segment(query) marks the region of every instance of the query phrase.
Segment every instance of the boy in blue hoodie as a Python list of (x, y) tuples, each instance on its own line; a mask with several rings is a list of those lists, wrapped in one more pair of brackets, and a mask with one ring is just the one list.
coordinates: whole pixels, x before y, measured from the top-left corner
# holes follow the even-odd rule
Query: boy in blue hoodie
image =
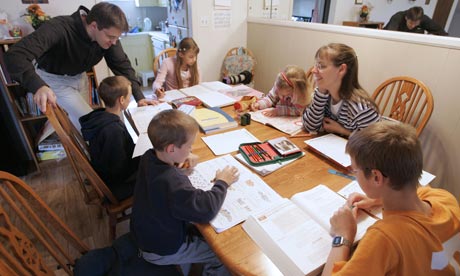
[(132, 156), (135, 145), (124, 123), (121, 119), (121, 114), (128, 106), (132, 93), (131, 82), (126, 78), (122, 76), (115, 76), (106, 78), (100, 83), (98, 91), (100, 97), (104, 102), (106, 107), (97, 109), (79, 118), (81, 126), (81, 131), (85, 140), (89, 142), (89, 146), (91, 161), (93, 167), (117, 199), (122, 200), (129, 197), (133, 194), (139, 161), (139, 157), (133, 159)]

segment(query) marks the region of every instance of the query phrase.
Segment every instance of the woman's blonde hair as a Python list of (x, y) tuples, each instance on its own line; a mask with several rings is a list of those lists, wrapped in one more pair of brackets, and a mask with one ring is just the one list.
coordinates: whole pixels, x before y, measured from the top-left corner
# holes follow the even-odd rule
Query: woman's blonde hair
[(301, 105), (306, 106), (311, 102), (311, 96), (307, 92), (307, 80), (305, 71), (301, 67), (294, 65), (287, 65), (277, 76), (275, 83), (276, 87), (281, 89), (292, 88), (293, 90), (293, 94), (292, 103)]
[[(181, 76), (181, 67), (184, 63), (182, 57), (181, 59), (181, 54), (186, 54), (186, 52), (191, 51), (198, 56), (200, 50), (196, 42), (191, 37), (187, 37), (182, 39), (178, 47), (176, 57), (177, 61), (175, 65), (175, 72), (177, 84), (179, 89), (184, 88)], [(197, 60), (193, 65), (189, 67), (190, 73), (190, 81), (189, 86), (195, 85), (199, 83), (199, 73), (198, 71)]]

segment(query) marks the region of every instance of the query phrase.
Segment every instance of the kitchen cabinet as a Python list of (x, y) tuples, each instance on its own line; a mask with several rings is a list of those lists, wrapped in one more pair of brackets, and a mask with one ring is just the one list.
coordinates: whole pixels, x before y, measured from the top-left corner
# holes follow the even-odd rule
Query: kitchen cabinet
[(143, 71), (152, 71), (153, 62), (154, 54), (153, 56), (152, 43), (150, 37), (148, 33), (138, 33), (136, 34), (129, 34), (120, 38), (122, 46), (130, 61), (132, 66), (138, 75)]
[(135, 6), (138, 7), (152, 7), (156, 6), (163, 7), (167, 7), (168, 5), (168, 0), (135, 0)]

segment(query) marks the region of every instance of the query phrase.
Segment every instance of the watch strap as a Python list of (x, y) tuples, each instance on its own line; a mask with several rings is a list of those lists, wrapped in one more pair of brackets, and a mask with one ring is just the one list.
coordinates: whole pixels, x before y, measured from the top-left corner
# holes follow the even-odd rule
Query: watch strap
[(336, 236), (333, 238), (332, 245), (334, 247), (339, 247), (343, 245), (348, 246), (346, 247), (351, 247), (352, 245), (351, 241), (350, 241), (342, 236)]

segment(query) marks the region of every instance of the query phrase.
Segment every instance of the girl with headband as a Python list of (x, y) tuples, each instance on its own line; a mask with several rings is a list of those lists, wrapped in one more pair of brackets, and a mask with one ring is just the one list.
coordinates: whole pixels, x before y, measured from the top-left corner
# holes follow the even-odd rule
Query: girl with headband
[(274, 85), (265, 97), (250, 105), (252, 110), (259, 110), (272, 108), (264, 112), (264, 115), (271, 117), (276, 116), (300, 116), (305, 108), (309, 103), (311, 99), (311, 96), (307, 94), (307, 80), (305, 72), (302, 68), (294, 65), (288, 65), (283, 71), (278, 74)]

